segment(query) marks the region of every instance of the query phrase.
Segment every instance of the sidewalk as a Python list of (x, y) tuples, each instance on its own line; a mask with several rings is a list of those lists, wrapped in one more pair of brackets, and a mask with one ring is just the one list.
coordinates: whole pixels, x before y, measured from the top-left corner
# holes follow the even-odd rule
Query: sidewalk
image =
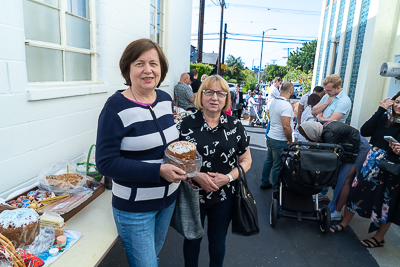
[[(394, 224), (393, 223), (385, 237), (385, 243), (383, 248), (368, 249), (371, 254), (377, 262), (381, 267), (391, 267), (400, 265), (400, 227)], [(359, 216), (354, 216), (352, 220), (349, 225), (354, 232), (360, 240), (372, 237), (375, 233), (368, 233), (369, 223), (370, 225), (370, 220)], [(327, 195), (331, 200), (333, 195), (333, 190), (330, 188)], [(243, 125), (248, 125), (248, 120), (242, 120), (241, 121)]]

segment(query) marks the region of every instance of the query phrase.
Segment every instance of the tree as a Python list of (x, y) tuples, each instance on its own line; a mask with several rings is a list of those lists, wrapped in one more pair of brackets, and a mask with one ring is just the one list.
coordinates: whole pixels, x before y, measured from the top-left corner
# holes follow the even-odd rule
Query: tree
[(267, 68), (264, 69), (262, 79), (264, 81), (272, 81), (275, 77), (279, 77), (283, 78), (287, 73), (287, 67), (283, 66), (273, 65), (268, 65)]
[(257, 83), (257, 79), (255, 73), (252, 71), (248, 69), (245, 69), (241, 71), (241, 75), (243, 78), (244, 86), (243, 84), (242, 92), (246, 94), (249, 89), (254, 90)]
[(203, 74), (205, 74), (210, 75), (210, 74), (214, 68), (214, 67), (209, 65), (209, 64), (198, 63), (194, 63), (190, 62), (190, 70), (195, 69), (198, 71), (198, 78), (200, 79)]
[(237, 80), (241, 80), (241, 71), (244, 69), (243, 64), (241, 57), (235, 58), (234, 56), (230, 55), (229, 55), (226, 60), (226, 65), (227, 63), (228, 68), (225, 72), (225, 76), (226, 75)]
[(303, 43), (303, 47), (297, 48), (297, 50), (293, 52), (291, 52), (289, 56), (288, 63), (289, 68), (296, 69), (298, 69), (307, 73), (311, 70), (313, 70), (314, 64), (317, 45), (317, 40), (313, 40), (313, 41)]
[(296, 69), (290, 68), (289, 72), (287, 74), (284, 78), (285, 80), (290, 81), (297, 81), (301, 84), (304, 89), (303, 93), (305, 93), (311, 90), (312, 74), (313, 76), (312, 70), (308, 70), (310, 71), (307, 73), (304, 72), (297, 68)]

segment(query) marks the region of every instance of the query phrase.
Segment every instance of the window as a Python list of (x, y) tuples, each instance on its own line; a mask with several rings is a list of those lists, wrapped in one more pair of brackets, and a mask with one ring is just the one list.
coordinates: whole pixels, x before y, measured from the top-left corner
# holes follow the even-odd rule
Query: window
[(163, 48), (164, 21), (163, 23), (164, 15), (164, 0), (151, 0), (150, 3), (150, 39), (156, 42)]
[(91, 29), (93, 22), (90, 15), (90, 8), (89, 3), (92, 0), (67, 0), (63, 1), (53, 0), (23, 0), (24, 21), (25, 33), (25, 46), (28, 82), (74, 82), (91, 81), (95, 80), (94, 74), (92, 70), (94, 63), (96, 53), (94, 49), (94, 37)]

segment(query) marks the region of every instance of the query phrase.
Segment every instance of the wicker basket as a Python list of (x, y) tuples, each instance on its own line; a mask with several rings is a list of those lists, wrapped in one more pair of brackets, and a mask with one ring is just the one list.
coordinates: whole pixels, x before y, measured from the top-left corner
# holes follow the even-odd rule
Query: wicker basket
[(0, 244), (3, 245), (3, 246), (7, 253), (9, 253), (12, 259), (14, 266), (19, 267), (26, 267), (26, 266), (23, 259), (21, 257), (15, 250), (14, 246), (13, 245), (8, 238), (1, 234), (0, 235)]

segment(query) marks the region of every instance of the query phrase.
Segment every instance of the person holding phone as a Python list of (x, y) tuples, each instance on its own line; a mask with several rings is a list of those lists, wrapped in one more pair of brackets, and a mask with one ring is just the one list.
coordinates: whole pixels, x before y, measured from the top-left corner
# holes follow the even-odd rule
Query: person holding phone
[(384, 242), (384, 237), (392, 222), (400, 226), (400, 207), (399, 203), (400, 189), (400, 179), (389, 173), (380, 170), (378, 166), (379, 162), (384, 158), (396, 164), (400, 164), (399, 153), (400, 155), (400, 143), (383, 137), (390, 136), (396, 140), (400, 140), (400, 92), (399, 92), (391, 98), (387, 98), (381, 102), (378, 109), (369, 120), (364, 123), (360, 130), (361, 135), (365, 137), (370, 137), (371, 150), (369, 152), (361, 170), (353, 180), (346, 203), (347, 207), (345, 210), (343, 219), (340, 224), (332, 226), (330, 232), (334, 233), (346, 230), (354, 214), (371, 219), (371, 223), (369, 228), (369, 232), (377, 231), (373, 237), (360, 241), (364, 246), (370, 248), (383, 247)]

